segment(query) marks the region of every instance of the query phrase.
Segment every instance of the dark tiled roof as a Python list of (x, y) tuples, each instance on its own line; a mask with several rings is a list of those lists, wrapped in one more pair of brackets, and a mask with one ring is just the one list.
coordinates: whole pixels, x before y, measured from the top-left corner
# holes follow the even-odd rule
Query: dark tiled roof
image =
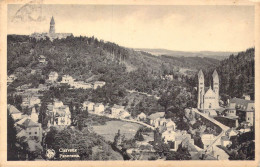
[(247, 100), (239, 98), (234, 98), (230, 100), (230, 103), (234, 103), (236, 104), (236, 108), (239, 110), (244, 111), (254, 111), (255, 107), (254, 109), (255, 105), (254, 107), (254, 101), (250, 100)]

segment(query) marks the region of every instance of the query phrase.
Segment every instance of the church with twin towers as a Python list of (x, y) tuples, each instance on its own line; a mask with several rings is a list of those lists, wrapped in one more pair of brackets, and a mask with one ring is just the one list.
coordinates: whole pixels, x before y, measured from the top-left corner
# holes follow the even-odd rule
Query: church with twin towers
[(212, 76), (213, 82), (213, 86), (210, 85), (207, 89), (207, 87), (205, 87), (204, 79), (204, 75), (201, 69), (198, 74), (198, 99), (197, 108), (201, 110), (214, 110), (218, 108), (219, 108), (219, 78), (218, 74), (216, 70), (215, 69)]

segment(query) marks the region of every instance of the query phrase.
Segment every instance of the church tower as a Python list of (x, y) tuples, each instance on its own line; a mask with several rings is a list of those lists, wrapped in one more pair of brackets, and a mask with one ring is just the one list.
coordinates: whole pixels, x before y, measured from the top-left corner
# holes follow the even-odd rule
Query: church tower
[(203, 105), (204, 101), (203, 103), (204, 99), (203, 101), (204, 97), (203, 99), (205, 93), (204, 82), (204, 75), (201, 69), (198, 74), (198, 90), (197, 88), (198, 92), (198, 99), (197, 108), (199, 109), (203, 109)]
[(50, 22), (50, 26), (49, 33), (51, 34), (55, 34), (55, 22), (53, 16), (52, 17)]
[(213, 78), (213, 91), (215, 92), (216, 96), (216, 103), (218, 107), (219, 104), (219, 78), (218, 74), (216, 70), (215, 69), (212, 76)]

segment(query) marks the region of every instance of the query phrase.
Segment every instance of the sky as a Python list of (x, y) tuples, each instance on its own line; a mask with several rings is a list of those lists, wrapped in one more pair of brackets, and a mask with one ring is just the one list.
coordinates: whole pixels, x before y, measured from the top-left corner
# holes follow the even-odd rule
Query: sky
[(56, 33), (71, 33), (75, 36), (83, 35), (84, 36), (94, 36), (105, 41), (109, 41), (114, 42), (122, 46), (132, 48), (158, 48), (182, 51), (243, 51), (250, 47), (254, 47), (254, 6), (208, 6), (204, 5), (200, 6), (183, 6), (179, 5), (171, 6), (156, 5), (152, 6), (130, 5), (49, 5), (45, 4), (39, 5), (13, 5), (8, 5), (8, 34), (30, 34), (34, 32), (48, 32), (51, 15), (55, 20)]

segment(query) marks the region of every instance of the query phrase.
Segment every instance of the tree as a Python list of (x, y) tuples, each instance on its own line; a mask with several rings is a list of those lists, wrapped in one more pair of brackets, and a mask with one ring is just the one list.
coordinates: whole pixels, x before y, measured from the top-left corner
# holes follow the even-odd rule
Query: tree
[(140, 141), (144, 141), (144, 137), (143, 137), (141, 129), (138, 129), (138, 130), (135, 135), (134, 138), (135, 140)]
[(47, 105), (44, 101), (41, 105), (39, 113), (38, 122), (41, 123), (43, 128), (47, 127), (48, 122), (47, 113), (46, 114), (47, 110)]
[(18, 160), (18, 149), (16, 145), (17, 141), (16, 135), (17, 135), (16, 129), (14, 125), (14, 121), (10, 114), (9, 113), (8, 111), (8, 118), (7, 122), (8, 126), (7, 127), (7, 160)]

